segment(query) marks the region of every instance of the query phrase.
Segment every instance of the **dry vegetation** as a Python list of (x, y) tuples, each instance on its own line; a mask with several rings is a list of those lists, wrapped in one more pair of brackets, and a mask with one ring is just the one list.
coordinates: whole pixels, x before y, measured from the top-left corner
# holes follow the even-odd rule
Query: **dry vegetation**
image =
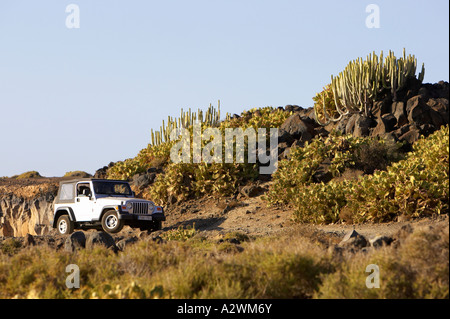
[[(194, 229), (176, 229), (163, 233), (156, 242), (152, 236), (128, 246), (123, 251), (117, 252), (99, 246), (93, 249), (84, 249), (71, 253), (58, 250), (48, 245), (36, 246), (22, 248), (18, 241), (10, 238), (0, 243), (0, 298), (7, 298), (449, 298), (449, 232), (448, 219), (431, 227), (417, 227), (412, 233), (401, 231), (394, 236), (395, 240), (392, 245), (376, 249), (370, 248), (356, 252), (336, 249), (335, 245), (330, 244), (335, 238), (309, 234), (294, 228), (279, 236), (250, 237), (240, 232), (229, 233), (220, 240), (208, 238)], [(77, 264), (80, 269), (80, 289), (68, 289), (64, 283), (68, 274), (64, 271), (69, 264)], [(365, 269), (368, 264), (377, 264), (380, 269), (380, 289), (368, 289), (365, 284), (367, 275)]]

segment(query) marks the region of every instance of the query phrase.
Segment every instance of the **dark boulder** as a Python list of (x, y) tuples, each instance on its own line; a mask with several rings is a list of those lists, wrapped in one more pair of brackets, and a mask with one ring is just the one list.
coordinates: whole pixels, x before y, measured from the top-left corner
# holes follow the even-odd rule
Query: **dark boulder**
[(78, 249), (87, 247), (86, 246), (86, 238), (84, 232), (80, 231), (78, 231), (71, 234), (71, 235), (66, 238), (64, 245), (64, 250), (69, 252), (73, 252), (77, 250)]
[(358, 114), (355, 120), (355, 124), (354, 129), (352, 133), (354, 137), (360, 137), (369, 136), (370, 134), (370, 130), (374, 125), (376, 122), (372, 119), (364, 115)]
[(405, 106), (404, 102), (393, 102), (391, 106), (391, 112), (395, 118), (397, 123), (397, 127), (400, 127), (408, 123), (407, 117), (405, 111)]
[(387, 236), (379, 235), (381, 236), (377, 236), (369, 241), (372, 247), (377, 248), (384, 246), (388, 246), (393, 242), (393, 238)]
[(298, 113), (296, 113), (287, 118), (280, 128), (280, 136), (286, 138), (286, 134), (290, 135), (294, 140), (300, 140), (304, 142), (311, 140), (313, 136), (314, 128), (311, 124), (305, 122)]
[(24, 239), (24, 246), (26, 247), (33, 246), (37, 245), (36, 244), (34, 237), (31, 234), (27, 233)]
[(347, 233), (339, 244), (339, 247), (351, 249), (351, 250), (356, 249), (360, 249), (368, 246), (368, 242), (365, 237), (354, 230), (352, 230)]
[(411, 126), (405, 126), (410, 129), (408, 130), (397, 139), (401, 142), (407, 142), (408, 144), (412, 144), (418, 140), (420, 136), (420, 132), (418, 128), (414, 125), (409, 125)]
[(409, 123), (419, 125), (423, 124), (427, 124), (431, 122), (431, 118), (429, 114), (429, 107), (426, 102), (427, 102), (425, 98), (422, 95), (418, 95), (411, 98), (407, 101), (406, 108), (407, 118)]
[(130, 246), (132, 244), (138, 241), (138, 238), (136, 236), (132, 236), (132, 237), (125, 238), (119, 241), (117, 244), (118, 249), (122, 251), (126, 249), (125, 248)]
[(381, 101), (375, 101), (371, 109), (371, 113), (374, 117), (378, 118), (385, 114), (390, 112), (390, 108), (392, 101), (388, 99), (385, 99)]
[(115, 163), (111, 162), (107, 165), (109, 166), (105, 166), (97, 170), (94, 175), (94, 178), (104, 179), (107, 178), (107, 173), (108, 169), (115, 165), (113, 164)]
[(285, 111), (292, 112), (298, 112), (302, 110), (303, 110), (303, 108), (297, 105), (286, 105), (284, 108)]
[(393, 114), (389, 113), (383, 115), (379, 118), (377, 118), (377, 125), (374, 129), (371, 134), (373, 136), (385, 136), (385, 135), (393, 130), (395, 125), (397, 124), (397, 120)]
[(133, 185), (140, 189), (144, 189), (154, 182), (156, 175), (157, 174), (153, 172), (151, 173), (137, 174), (133, 176)]
[(111, 249), (116, 252), (118, 248), (117, 247), (113, 238), (111, 235), (105, 232), (100, 231), (96, 231), (89, 234), (86, 241), (86, 249), (92, 249), (97, 245), (103, 246), (107, 248)]
[(449, 102), (447, 99), (441, 98), (433, 99), (435, 98), (430, 98), (427, 102), (428, 107), (429, 105), (432, 124), (434, 125), (438, 128), (442, 125), (448, 124), (449, 122)]

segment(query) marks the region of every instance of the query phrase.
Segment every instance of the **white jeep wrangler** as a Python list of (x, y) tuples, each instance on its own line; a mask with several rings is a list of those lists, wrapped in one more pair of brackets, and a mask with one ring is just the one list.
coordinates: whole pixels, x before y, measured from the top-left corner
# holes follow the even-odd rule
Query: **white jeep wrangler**
[(133, 227), (138, 227), (142, 230), (160, 230), (165, 219), (163, 208), (150, 201), (136, 198), (127, 181), (84, 178), (82, 179), (64, 181), (60, 182), (59, 190), (54, 203), (54, 215), (52, 227), (57, 229), (58, 233), (63, 235), (72, 233), (76, 229), (86, 229), (91, 228), (102, 229), (109, 233), (117, 233), (126, 225)]

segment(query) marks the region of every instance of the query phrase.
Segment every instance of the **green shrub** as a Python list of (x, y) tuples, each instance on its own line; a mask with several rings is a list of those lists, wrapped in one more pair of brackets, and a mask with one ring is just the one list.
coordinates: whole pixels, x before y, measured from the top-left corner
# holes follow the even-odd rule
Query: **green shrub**
[(0, 252), (4, 254), (13, 255), (17, 253), (20, 249), (22, 246), (21, 241), (15, 238), (8, 238), (1, 242), (0, 243)]
[(316, 95), (313, 99), (314, 103), (315, 119), (320, 124), (325, 124), (328, 122), (328, 118), (334, 119), (339, 117), (339, 113), (337, 112), (334, 97), (333, 92), (331, 88), (331, 84), (329, 84), (325, 87), (324, 87), (322, 92), (316, 94)]
[(224, 235), (223, 239), (227, 241), (232, 240), (236, 240), (240, 242), (245, 242), (250, 240), (249, 236), (246, 234), (242, 232), (238, 231), (231, 231), (233, 232), (229, 232)]
[(136, 157), (117, 162), (107, 170), (107, 178), (111, 179), (130, 180), (134, 175), (145, 172), (151, 167), (162, 168), (168, 163), (170, 156), (170, 149), (174, 143), (170, 142), (164, 143), (154, 146), (150, 144), (145, 148), (140, 151)]
[(128, 159), (114, 163), (114, 165), (108, 169), (107, 174), (107, 178), (111, 179), (122, 180), (129, 180), (135, 175), (146, 171), (145, 166), (140, 165), (139, 160), (135, 158), (131, 158), (133, 159)]
[(389, 140), (384, 140), (373, 139), (369, 143), (365, 143), (360, 146), (357, 152), (357, 156), (356, 160), (355, 167), (362, 170), (366, 174), (373, 174), (377, 170), (386, 170), (389, 165), (393, 162), (396, 162), (404, 157), (402, 153), (398, 151), (400, 150), (401, 144), (393, 142)]
[(220, 123), (220, 129), (229, 128), (241, 128), (244, 130), (250, 127), (254, 128), (256, 130), (259, 128), (275, 128), (280, 127), (289, 116), (292, 115), (292, 112), (287, 112), (283, 110), (268, 106), (266, 107), (258, 108), (254, 108), (248, 111), (243, 111), (239, 117), (231, 118), (229, 117), (224, 121)]
[(190, 227), (185, 228), (181, 226), (180, 226), (176, 229), (171, 230), (164, 232), (162, 236), (164, 240), (169, 240), (186, 241), (186, 240), (195, 236), (197, 232), (195, 228), (195, 224)]
[(448, 213), (449, 187), (449, 129), (447, 125), (428, 137), (420, 139), (413, 147), (413, 151), (409, 153), (406, 159), (393, 164), (385, 171), (378, 171), (361, 179), (348, 189), (348, 195), (347, 199), (349, 208), (353, 211), (355, 222), (372, 221), (379, 222), (390, 221), (400, 214), (412, 217), (421, 217)]
[[(229, 196), (235, 194), (240, 186), (258, 177), (258, 164), (247, 163), (248, 157), (244, 163), (225, 163), (225, 144), (222, 145), (222, 163), (170, 163), (170, 149), (175, 141), (168, 143), (163, 143), (156, 147), (150, 146), (139, 153), (137, 157), (115, 165), (110, 169), (108, 177), (121, 177), (130, 178), (134, 174), (145, 171), (156, 160), (164, 163), (164, 174), (159, 174), (154, 183), (144, 192), (143, 196), (162, 204), (166, 203), (171, 196), (177, 199), (178, 201), (207, 195), (218, 196)], [(225, 129), (239, 127), (244, 130), (249, 127), (256, 129), (279, 127), (291, 113), (270, 107), (266, 107), (243, 112), (239, 118), (228, 118), (219, 124), (219, 129), (224, 137)], [(202, 148), (211, 141), (209, 140), (202, 140)], [(202, 123), (202, 131), (208, 127), (206, 123)], [(190, 126), (189, 130), (192, 137), (194, 127)], [(247, 141), (245, 141), (245, 154), (247, 154)]]
[[(309, 191), (304, 188), (314, 183), (314, 175), (324, 168), (324, 163), (328, 163), (327, 168), (330, 174), (335, 177), (339, 176), (344, 172), (346, 168), (362, 169), (367, 173), (372, 173), (376, 169), (385, 169), (387, 164), (399, 160), (403, 156), (399, 153), (400, 143), (392, 144), (382, 139), (367, 137), (353, 137), (350, 135), (344, 136), (339, 133), (333, 131), (327, 138), (318, 137), (313, 139), (310, 143), (306, 143), (303, 148), (297, 147), (291, 149), (290, 159), (280, 161), (278, 169), (273, 175), (274, 182), (269, 191), (267, 197), (270, 203), (290, 203), (297, 200), (298, 191), (304, 191), (309, 194), (311, 192), (322, 192), (329, 191), (330, 186), (322, 185), (313, 185)], [(366, 161), (369, 155), (373, 155), (378, 161)], [(325, 199), (323, 195), (321, 200)]]
[[(449, 130), (447, 125), (428, 137), (420, 139), (414, 146), (412, 152), (407, 155), (405, 159), (391, 164), (386, 171), (375, 171), (373, 175), (366, 175), (356, 180), (331, 181), (326, 184), (322, 183), (316, 184), (312, 183), (312, 176), (328, 150), (323, 142), (317, 141), (310, 144), (319, 146), (311, 149), (307, 146), (303, 149), (295, 150), (290, 161), (281, 162), (279, 170), (274, 174), (274, 182), (267, 196), (269, 203), (288, 203), (293, 205), (295, 209), (294, 218), (300, 222), (327, 223), (336, 222), (342, 220), (340, 214), (344, 209), (346, 216), (350, 215), (353, 222), (363, 222), (367, 221), (380, 222), (393, 221), (398, 215), (403, 214), (412, 217), (422, 217), (437, 214), (448, 213), (449, 185), (448, 177), (449, 153)], [(335, 165), (337, 171), (350, 164), (355, 165), (356, 152), (347, 151), (335, 153), (339, 161), (333, 163), (333, 158), (331, 166)], [(348, 142), (348, 145), (368, 145), (364, 143), (356, 143)], [(348, 141), (343, 138), (342, 142)]]
[(259, 175), (255, 165), (250, 164), (216, 163), (207, 164), (202, 162), (197, 164), (174, 163), (168, 164), (163, 174), (158, 175), (156, 180), (147, 191), (144, 196), (153, 200), (158, 203), (163, 204), (167, 202), (170, 196), (174, 197), (179, 201), (187, 199), (210, 195), (219, 197), (232, 195), (238, 191), (239, 186), (243, 184), (247, 181), (255, 178)]

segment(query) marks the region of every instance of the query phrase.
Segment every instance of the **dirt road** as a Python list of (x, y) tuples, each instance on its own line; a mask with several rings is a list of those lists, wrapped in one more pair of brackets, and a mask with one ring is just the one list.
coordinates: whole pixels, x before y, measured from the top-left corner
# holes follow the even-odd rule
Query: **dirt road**
[(359, 233), (369, 239), (379, 236), (391, 236), (396, 233), (405, 225), (410, 225), (414, 227), (431, 227), (438, 223), (448, 223), (448, 215), (440, 216), (433, 218), (425, 218), (414, 220), (403, 220), (380, 224), (372, 223), (349, 225), (340, 223), (324, 225), (304, 224), (298, 224), (292, 220), (293, 209), (288, 207), (268, 207), (267, 202), (262, 199), (262, 193), (260, 195), (248, 198), (243, 196), (239, 196), (236, 200), (228, 199), (219, 200), (211, 198), (206, 198), (199, 200), (193, 200), (167, 207), (167, 220), (165, 224), (165, 229), (173, 229), (180, 226), (185, 227), (195, 225), (195, 228), (209, 236), (214, 237), (229, 232), (239, 231), (254, 236), (272, 235), (289, 231), (299, 231), (312, 236), (324, 236), (333, 241), (338, 241), (348, 232), (354, 229)]

